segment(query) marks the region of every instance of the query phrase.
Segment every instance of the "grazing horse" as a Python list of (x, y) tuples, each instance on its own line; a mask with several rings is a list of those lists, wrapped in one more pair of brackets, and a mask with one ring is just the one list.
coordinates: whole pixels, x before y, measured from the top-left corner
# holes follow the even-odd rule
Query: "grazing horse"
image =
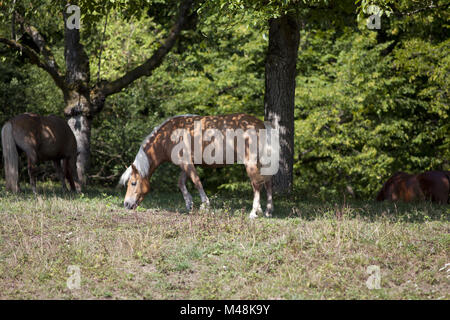
[(403, 172), (398, 172), (386, 181), (376, 198), (377, 201), (389, 200), (394, 201), (401, 200), (405, 202), (429, 200), (443, 204), (447, 203), (449, 198), (450, 184), (450, 171), (428, 171), (416, 175)]
[(28, 172), (32, 189), (36, 194), (36, 176), (35, 178), (36, 164), (40, 161), (47, 161), (52, 160), (62, 184), (63, 190), (67, 190), (65, 182), (65, 176), (68, 180), (72, 190), (82, 191), (81, 190), (76, 170), (77, 144), (73, 132), (64, 120), (54, 115), (46, 116), (42, 116), (30, 113), (25, 113), (14, 117), (4, 124), (1, 131), (3, 154), (4, 159), (6, 183), (6, 189), (15, 192), (20, 192), (19, 181), (18, 163), (19, 157), (18, 150), (25, 152), (28, 160)]
[[(197, 165), (204, 167), (219, 167), (230, 164), (243, 163), (249, 176), (254, 193), (253, 206), (249, 218), (255, 218), (262, 210), (260, 204), (260, 192), (265, 185), (267, 196), (267, 208), (265, 212), (265, 216), (271, 216), (273, 210), (271, 177), (278, 171), (279, 159), (279, 148), (278, 131), (272, 129), (270, 125), (252, 116), (245, 114), (229, 114), (231, 115), (211, 116), (183, 115), (170, 118), (154, 129), (143, 141), (133, 163), (123, 174), (120, 180), (121, 185), (127, 185), (127, 191), (124, 202), (124, 208), (135, 209), (141, 202), (150, 189), (150, 178), (155, 170), (164, 162), (171, 162), (179, 166), (181, 170), (178, 185), (183, 195), (188, 212), (192, 209), (193, 204), (192, 197), (186, 187), (187, 176), (191, 179), (199, 193), (203, 205), (209, 206), (209, 200), (203, 189), (195, 167)], [(266, 158), (270, 152), (270, 161)]]

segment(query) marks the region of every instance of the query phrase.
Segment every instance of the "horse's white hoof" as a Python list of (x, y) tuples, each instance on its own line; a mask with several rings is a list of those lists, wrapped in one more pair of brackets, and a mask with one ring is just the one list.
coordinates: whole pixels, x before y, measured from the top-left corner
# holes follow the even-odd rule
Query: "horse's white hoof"
[(270, 218), (272, 217), (272, 213), (268, 211), (265, 212), (265, 217)]
[(200, 211), (208, 211), (210, 209), (210, 205), (209, 202), (203, 202), (200, 206)]
[(249, 216), (250, 219), (252, 220), (258, 218), (258, 216), (255, 212), (251, 212)]

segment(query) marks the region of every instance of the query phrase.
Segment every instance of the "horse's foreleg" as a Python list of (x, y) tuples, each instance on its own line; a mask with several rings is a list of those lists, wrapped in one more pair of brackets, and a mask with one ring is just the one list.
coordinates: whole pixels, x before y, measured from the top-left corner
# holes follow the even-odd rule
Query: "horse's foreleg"
[(260, 192), (262, 188), (262, 184), (253, 183), (252, 181), (252, 185), (254, 193), (253, 205), (252, 210), (249, 217), (251, 218), (249, 219), (253, 219), (258, 217), (258, 213), (262, 213), (262, 211), (260, 203)]
[(265, 214), (266, 217), (271, 217), (272, 215), (273, 209), (272, 190), (272, 180), (271, 178), (265, 182), (265, 186), (267, 195), (267, 204)]
[(190, 164), (183, 167), (182, 168), (190, 178), (194, 184), (200, 195), (201, 200), (202, 202), (202, 206), (209, 206), (209, 200), (204, 191), (202, 184), (194, 166)]
[(187, 175), (185, 171), (183, 170), (181, 170), (180, 177), (179, 176), (178, 186), (180, 189), (183, 195), (186, 205), (186, 207), (189, 213), (192, 209), (193, 205), (193, 200), (191, 195), (188, 191), (186, 185), (186, 181)]
[(61, 160), (54, 160), (53, 163), (58, 176), (61, 182), (63, 191), (67, 191), (66, 182), (65, 183), (65, 178), (62, 166), (61, 165)]

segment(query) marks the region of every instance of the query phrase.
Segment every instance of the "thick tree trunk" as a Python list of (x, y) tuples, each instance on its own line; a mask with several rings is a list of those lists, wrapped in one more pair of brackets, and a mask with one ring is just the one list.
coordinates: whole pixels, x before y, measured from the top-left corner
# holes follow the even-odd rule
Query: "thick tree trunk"
[(77, 160), (77, 172), (79, 180), (84, 186), (87, 182), (87, 172), (90, 162), (90, 149), (91, 127), (91, 119), (88, 112), (85, 111), (90, 109), (90, 102), (85, 95), (75, 91), (69, 93), (69, 99), (66, 100), (65, 114), (68, 120), (68, 123), (74, 134), (77, 142), (77, 149), (78, 153)]
[[(90, 138), (91, 128), (92, 108), (89, 85), (90, 81), (89, 59), (80, 41), (80, 32), (77, 28), (69, 29), (65, 24), (65, 56), (66, 68), (64, 93), (65, 107), (64, 112), (77, 141), (78, 154), (77, 159), (77, 171), (80, 182), (84, 185), (87, 183), (87, 172), (89, 168), (90, 158)], [(64, 11), (64, 21), (67, 21), (67, 13)]]
[(90, 146), (91, 124), (91, 120), (83, 115), (79, 115), (68, 118), (68, 123), (74, 134), (77, 141), (78, 154), (77, 159), (77, 173), (81, 184), (84, 185), (87, 183), (87, 169), (89, 168), (90, 160)]
[(297, 59), (300, 36), (300, 27), (297, 19), (292, 16), (282, 16), (282, 17), (269, 20), (269, 44), (265, 67), (265, 95), (264, 99), (265, 115), (265, 120), (271, 122), (274, 128), (279, 129), (280, 143), (280, 164), (278, 173), (273, 178), (273, 188), (275, 192), (283, 194), (292, 192), (293, 178), (294, 136), (294, 120), (296, 63)]

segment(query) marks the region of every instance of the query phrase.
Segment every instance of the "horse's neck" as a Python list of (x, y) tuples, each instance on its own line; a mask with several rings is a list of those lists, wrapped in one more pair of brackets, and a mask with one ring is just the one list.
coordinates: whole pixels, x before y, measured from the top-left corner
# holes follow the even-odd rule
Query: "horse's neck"
[(163, 163), (168, 161), (165, 151), (161, 144), (156, 141), (161, 141), (155, 139), (155, 142), (151, 144), (148, 148), (146, 152), (147, 156), (149, 159), (150, 165), (149, 169), (148, 178), (150, 179), (155, 170)]
[(150, 180), (151, 177), (155, 171), (159, 166), (162, 163), (156, 163), (152, 162), (150, 165), (149, 170), (147, 177)]

